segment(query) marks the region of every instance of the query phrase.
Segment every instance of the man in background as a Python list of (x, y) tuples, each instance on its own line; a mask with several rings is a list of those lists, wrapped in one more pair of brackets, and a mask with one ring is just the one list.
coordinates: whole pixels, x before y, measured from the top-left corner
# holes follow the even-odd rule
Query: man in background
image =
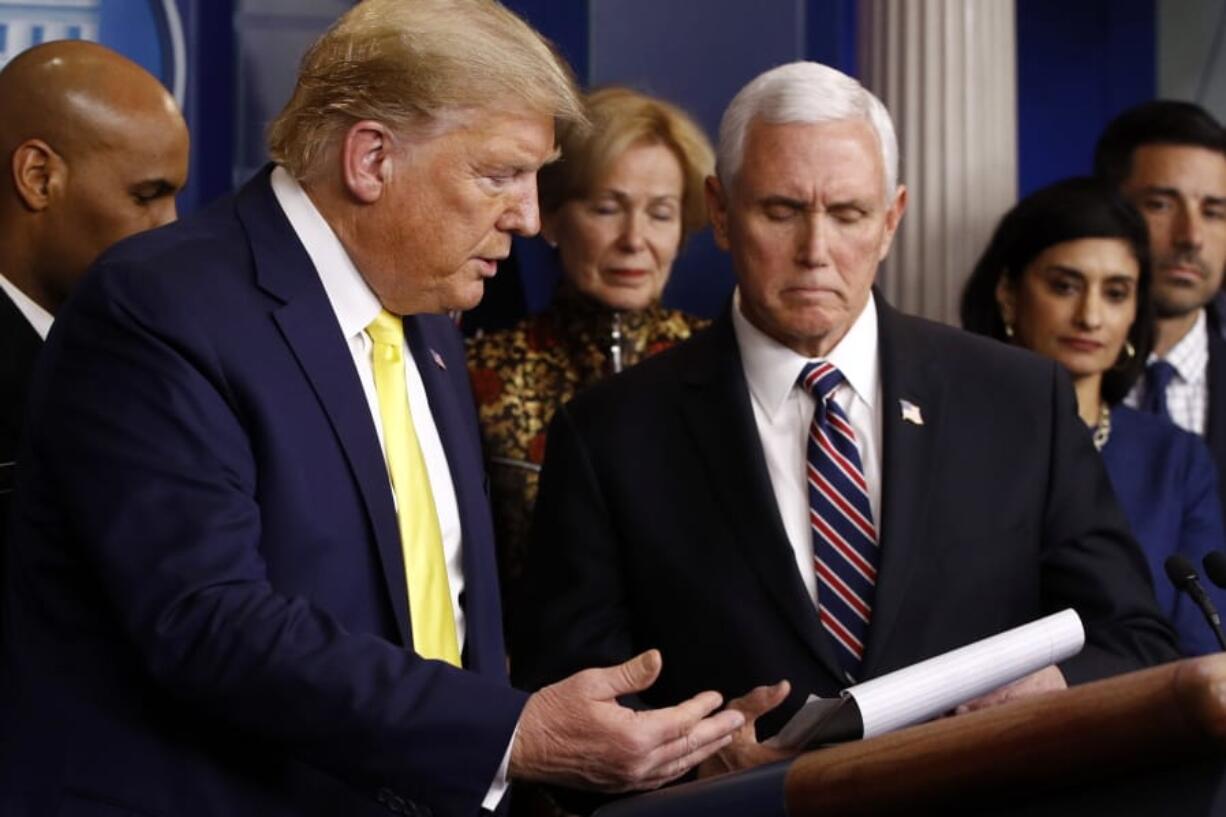
[(535, 173), (555, 155), (554, 120), (585, 118), (569, 71), (535, 32), (499, 4), (485, 0), (364, 0), (345, 14), (305, 55), (292, 99), (270, 127), (271, 165), (234, 195), (168, 228), (122, 243), (101, 258), (63, 311), (34, 377), (27, 450), (14, 517), (0, 683), (0, 812), (253, 817), (384, 814), (471, 815), (503, 807), (508, 780), (550, 781), (609, 790), (658, 787), (719, 749), (744, 720), (711, 692), (651, 713), (621, 707), (616, 698), (650, 686), (662, 665), (649, 651), (617, 666), (582, 672), (530, 696), (508, 686), (488, 501), (462, 344), (447, 311), (474, 307), (516, 236), (539, 230)]
[(0, 155), (4, 160), (4, 173), (0, 175), (0, 353), (0, 549), (2, 553), (29, 381), (36, 358), (56, 312), (95, 258), (118, 239), (173, 221), (176, 215), (174, 197), (186, 181), (188, 162), (188, 131), (174, 100), (157, 79), (135, 63), (102, 46), (84, 41), (55, 41), (18, 54), (0, 73)]
[(1095, 173), (1117, 187), (1138, 209), (1148, 224), (1154, 272), (1151, 299), (1156, 316), (1156, 337), (1145, 375), (1124, 402), (1172, 420), (1179, 426), (1206, 439), (1218, 469), (1220, 494), (1226, 509), (1226, 342), (1211, 323), (1207, 308), (1221, 288), (1226, 262), (1226, 131), (1208, 112), (1196, 105), (1182, 101), (1158, 100), (1141, 104), (1118, 115), (1104, 130), (1095, 151)]

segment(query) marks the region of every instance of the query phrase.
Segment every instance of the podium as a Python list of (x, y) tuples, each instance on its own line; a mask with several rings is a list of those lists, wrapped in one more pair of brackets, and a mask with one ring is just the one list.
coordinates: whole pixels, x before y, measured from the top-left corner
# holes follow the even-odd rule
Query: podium
[(815, 750), (792, 760), (707, 781), (685, 784), (623, 800), (598, 810), (597, 817), (811, 817), (943, 813), (1010, 815), (1106, 814), (1119, 815), (1226, 815), (1226, 653), (1181, 661), (960, 716), (942, 719), (869, 739)]

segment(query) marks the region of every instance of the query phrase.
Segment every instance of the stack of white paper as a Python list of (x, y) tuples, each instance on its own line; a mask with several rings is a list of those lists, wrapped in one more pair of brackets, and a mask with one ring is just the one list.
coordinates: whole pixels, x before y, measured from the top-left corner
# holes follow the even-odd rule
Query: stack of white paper
[(854, 703), (863, 726), (860, 734), (853, 737), (871, 737), (938, 716), (966, 702), (1055, 663), (1076, 655), (1084, 645), (1085, 633), (1076, 611), (1068, 609), (842, 691), (840, 700), (812, 697), (771, 742), (785, 748), (799, 748), (813, 743), (847, 739), (845, 727), (829, 737), (823, 737), (823, 727), (834, 720), (834, 714)]

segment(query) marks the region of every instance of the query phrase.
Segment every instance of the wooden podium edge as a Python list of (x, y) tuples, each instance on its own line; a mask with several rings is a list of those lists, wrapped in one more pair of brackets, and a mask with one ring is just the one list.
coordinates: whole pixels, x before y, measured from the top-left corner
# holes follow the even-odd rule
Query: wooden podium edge
[(1056, 790), (1115, 774), (1167, 766), (1193, 755), (1221, 754), (1226, 746), (1226, 654), (1185, 660), (972, 713), (919, 725), (878, 737), (818, 750), (804, 755), (789, 766), (785, 782), (785, 798), (789, 817), (902, 813), (955, 805), (982, 793), (1006, 794)]

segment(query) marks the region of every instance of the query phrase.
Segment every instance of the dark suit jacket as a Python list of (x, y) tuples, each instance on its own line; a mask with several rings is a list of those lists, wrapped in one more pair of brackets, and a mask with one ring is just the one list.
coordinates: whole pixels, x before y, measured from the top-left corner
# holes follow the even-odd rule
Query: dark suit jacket
[(1208, 366), (1209, 404), (1205, 440), (1211, 451), (1218, 475), (1218, 488), (1224, 514), (1226, 514), (1226, 342), (1219, 333), (1216, 320), (1211, 320), (1208, 348), (1209, 352)]
[[(789, 678), (794, 688), (787, 702), (758, 725), (762, 734), (773, 734), (810, 694), (831, 695), (846, 686), (801, 580), (775, 503), (729, 314), (709, 331), (579, 396), (556, 417), (550, 432), (527, 569), (534, 606), (512, 652), (517, 680), (532, 685), (548, 682), (579, 666), (610, 664), (649, 647), (663, 650), (664, 673), (645, 699), (652, 704), (672, 703), (707, 688), (738, 696), (756, 685)], [(1156, 610), (1146, 564), (1128, 532), (1103, 467), (1075, 410), (1071, 384), (1056, 365), (1015, 349), (895, 312), (878, 298), (883, 395), (882, 561), (863, 670), (871, 678), (1069, 606), (1076, 607), (1089, 631), (1084, 652), (1061, 666), (1071, 683), (1177, 658), (1170, 627)], [(923, 425), (902, 421), (900, 398), (921, 407)]]
[(36, 357), (42, 346), (42, 339), (6, 293), (0, 290), (0, 588), (3, 587), (3, 554), (6, 540), (8, 519), (15, 483), (17, 454), (25, 410), (28, 386)]
[(319, 278), (272, 195), (266, 170), (237, 194), (190, 219), (119, 244), (100, 261), (59, 316), (35, 375), (28, 450), (13, 528), (0, 686), (0, 814), (227, 815), (476, 814), (504, 754), (526, 697), (507, 686), (490, 522), (475, 419), (458, 333), (444, 317), (413, 317), (404, 321), (454, 479), (462, 526), (467, 672), (414, 656), (397, 522), (382, 451), (357, 373)]

